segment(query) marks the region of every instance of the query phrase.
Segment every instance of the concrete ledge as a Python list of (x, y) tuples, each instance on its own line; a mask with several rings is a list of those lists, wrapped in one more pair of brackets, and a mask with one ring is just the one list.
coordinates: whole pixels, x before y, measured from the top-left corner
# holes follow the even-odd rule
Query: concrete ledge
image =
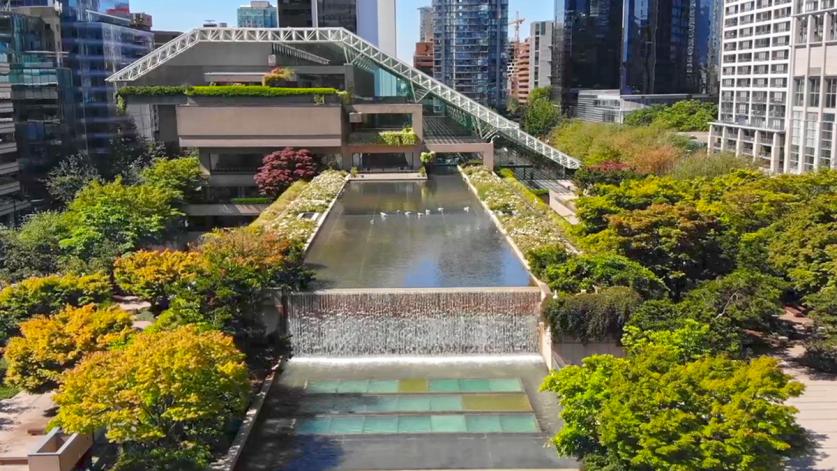
[(286, 360), (282, 359), (265, 379), (260, 389), (246, 413), (243, 422), (230, 448), (225, 456), (211, 465), (210, 469), (214, 471), (230, 471), (234, 470), (245, 448), (254, 426), (261, 412), (265, 400), (269, 394), (275, 381), (276, 375), (281, 373)]
[(358, 182), (373, 182), (406, 181), (425, 181), (429, 178), (425, 175), (422, 175), (416, 172), (407, 172), (403, 173), (361, 173), (356, 176), (350, 176), (348, 180)]

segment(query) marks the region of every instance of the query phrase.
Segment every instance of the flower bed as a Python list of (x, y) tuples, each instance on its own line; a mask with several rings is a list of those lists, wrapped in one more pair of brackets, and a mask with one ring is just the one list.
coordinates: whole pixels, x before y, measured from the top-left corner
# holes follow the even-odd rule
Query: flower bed
[(285, 209), (277, 213), (269, 208), (252, 224), (277, 233), (291, 241), (303, 244), (313, 235), (317, 227), (317, 220), (299, 217), (306, 213), (322, 213), (326, 211), (342, 189), (346, 180), (346, 172), (330, 170), (322, 173), (305, 186), (290, 203), (281, 197), (274, 204), (286, 205)]
[(477, 191), (479, 197), (498, 218), (509, 236), (514, 242), (524, 255), (533, 249), (558, 244), (567, 245), (561, 229), (550, 213), (548, 207), (531, 203), (510, 185), (484, 166), (463, 166), (462, 171), (471, 184)]

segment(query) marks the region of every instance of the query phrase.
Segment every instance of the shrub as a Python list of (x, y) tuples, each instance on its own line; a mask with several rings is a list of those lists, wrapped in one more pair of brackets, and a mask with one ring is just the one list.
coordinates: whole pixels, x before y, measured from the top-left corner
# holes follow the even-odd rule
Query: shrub
[(51, 317), (38, 316), (20, 324), (21, 337), (12, 338), (7, 345), (4, 357), (8, 363), (7, 382), (31, 392), (39, 392), (56, 387), (64, 370), (71, 368), (86, 355), (91, 352), (105, 350), (115, 345), (123, 344), (133, 332), (131, 315), (116, 307), (100, 308), (91, 304), (78, 308), (70, 306)]
[(585, 166), (576, 172), (573, 179), (578, 188), (583, 192), (589, 190), (595, 186), (605, 184), (618, 185), (623, 181), (627, 179), (639, 178), (641, 176), (633, 170), (629, 165), (621, 162), (610, 161), (595, 165)]
[(620, 287), (613, 287), (604, 289), (596, 293), (584, 293), (570, 296), (566, 295), (551, 300), (545, 305), (544, 315), (550, 322), (553, 332), (561, 336), (569, 336), (577, 339), (585, 343), (592, 341), (613, 340), (621, 338), (623, 328), (633, 312), (642, 302), (641, 296), (630, 288)]
[(201, 331), (192, 325), (169, 331), (138, 334), (125, 348), (93, 353), (64, 376), (60, 389), (54, 399), (59, 408), (54, 424), (69, 432), (90, 434), (103, 429), (109, 441), (129, 453), (121, 469), (137, 469), (128, 467), (139, 456), (142, 469), (204, 469), (213, 451), (218, 450), (225, 432), (233, 421), (239, 418), (247, 404), (250, 387), (243, 355), (237, 351), (231, 338), (217, 331)]
[(138, 296), (142, 299), (151, 303), (153, 311), (159, 312), (168, 307), (171, 298), (177, 290), (177, 286), (192, 283), (199, 274), (202, 268), (202, 259), (199, 253), (165, 250), (163, 251), (140, 251), (118, 258), (114, 265), (114, 278), (118, 286), (127, 293)]
[(70, 225), (65, 213), (46, 211), (32, 215), (17, 229), (0, 229), (0, 265), (2, 269), (0, 276), (4, 281), (12, 283), (31, 277), (44, 276), (61, 271), (64, 267), (61, 262), (62, 250), (60, 246), (60, 241), (69, 235)]
[(751, 170), (757, 168), (751, 159), (740, 156), (737, 156), (733, 153), (728, 153), (706, 154), (701, 152), (697, 152), (677, 161), (671, 172), (671, 176), (678, 179), (713, 178), (725, 175), (740, 169)]
[(317, 175), (317, 164), (312, 154), (307, 149), (296, 150), (287, 148), (281, 151), (272, 153), (264, 157), (263, 164), (254, 178), (262, 194), (273, 197), (278, 196), (294, 182), (300, 180), (309, 180)]
[(546, 276), (546, 272), (550, 267), (557, 266), (564, 263), (569, 258), (569, 254), (563, 244), (553, 244), (535, 248), (529, 251), (526, 255), (530, 270), (535, 276), (542, 279)]
[(592, 292), (600, 288), (619, 286), (629, 287), (639, 293), (645, 298), (659, 298), (667, 296), (668, 290), (662, 280), (651, 271), (634, 261), (619, 255), (607, 253), (584, 255), (571, 257), (563, 263), (555, 264), (546, 268), (544, 275), (544, 280), (553, 290), (566, 293)]
[(227, 86), (196, 86), (190, 88), (185, 92), (187, 96), (226, 97), (275, 97), (298, 96), (327, 95), (337, 95), (339, 90), (332, 88), (289, 88), (258, 86), (244, 85), (229, 85)]
[(48, 315), (56, 313), (67, 305), (76, 306), (81, 306), (92, 303), (101, 303), (109, 301), (112, 296), (110, 282), (107, 276), (99, 274), (85, 276), (67, 275), (55, 275), (44, 277), (29, 278), (0, 290), (0, 342), (4, 337), (16, 333), (18, 324), (38, 314)]
[(118, 95), (123, 97), (134, 96), (174, 96), (186, 94), (190, 87), (188, 86), (125, 86), (127, 87), (122, 87), (117, 91)]
[(710, 102), (703, 102), (696, 100), (683, 100), (669, 105), (655, 106), (637, 111), (628, 115), (625, 120), (625, 124), (633, 126), (651, 125), (683, 132), (696, 131), (708, 131), (710, 122), (714, 121), (717, 117), (717, 104)]

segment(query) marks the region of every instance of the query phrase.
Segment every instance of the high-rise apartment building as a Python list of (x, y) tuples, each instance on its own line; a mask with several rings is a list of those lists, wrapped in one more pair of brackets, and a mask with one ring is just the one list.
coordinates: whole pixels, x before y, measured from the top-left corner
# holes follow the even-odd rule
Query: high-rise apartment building
[(530, 54), (530, 72), (529, 85), (532, 90), (538, 88), (551, 87), (552, 67), (552, 52), (555, 30), (553, 21), (539, 21), (531, 23), (530, 28), (529, 46)]
[(433, 11), (430, 6), (419, 7), (419, 17), (420, 21), (419, 42), (433, 42)]
[(239, 27), (260, 28), (274, 28), (278, 27), (278, 10), (268, 1), (260, 1), (252, 0), (249, 5), (243, 5), (238, 8), (237, 15), (237, 22)]
[(709, 147), (716, 151), (728, 151), (751, 157), (764, 168), (779, 173), (798, 173), (825, 168), (836, 168), (834, 128), (837, 111), (837, 55), (829, 42), (837, 40), (837, 10), (832, 0), (745, 0), (726, 3), (724, 13), (722, 70), (718, 121), (712, 125)]
[(509, 65), (508, 72), (508, 84), (509, 98), (514, 100), (520, 104), (525, 104), (528, 100), (530, 89), (530, 46), (528, 41), (512, 42), (512, 58)]
[(508, 0), (433, 0), (434, 54), (434, 77), (484, 105), (499, 108), (505, 108), (508, 31)]

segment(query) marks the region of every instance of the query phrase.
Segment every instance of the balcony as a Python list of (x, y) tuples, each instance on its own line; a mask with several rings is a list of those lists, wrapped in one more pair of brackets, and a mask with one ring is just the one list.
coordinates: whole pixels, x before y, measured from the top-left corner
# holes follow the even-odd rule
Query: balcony
[(20, 192), (21, 188), (20, 183), (16, 180), (8, 178), (0, 178), (0, 195), (6, 195)]
[(6, 142), (0, 143), (0, 155), (15, 152), (17, 151), (17, 146), (16, 142), (12, 141), (10, 142)]
[(20, 166), (18, 161), (14, 161), (10, 162), (0, 162), (0, 175), (4, 175), (13, 174), (19, 172)]

